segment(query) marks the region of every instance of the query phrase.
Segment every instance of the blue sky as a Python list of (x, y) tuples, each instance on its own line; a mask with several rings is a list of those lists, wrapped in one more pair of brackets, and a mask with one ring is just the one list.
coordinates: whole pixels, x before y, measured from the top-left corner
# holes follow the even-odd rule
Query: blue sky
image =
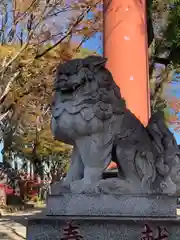
[(180, 145), (180, 134), (176, 132), (175, 133), (172, 129), (173, 134), (174, 132), (174, 137), (175, 137), (178, 144)]
[[(173, 84), (171, 84), (171, 88), (170, 95), (171, 93), (174, 97), (175, 96), (180, 99), (180, 83), (179, 83), (176, 81), (175, 80)], [(178, 133), (174, 132), (174, 136), (175, 136), (178, 143), (179, 145), (180, 143), (180, 133)], [(172, 77), (176, 80), (178, 75), (178, 78), (180, 75), (180, 74), (177, 74), (177, 75)], [(179, 80), (179, 78), (177, 79)]]
[(87, 41), (83, 44), (83, 47), (88, 48), (90, 50), (95, 51), (100, 54), (103, 54), (102, 39), (102, 34), (98, 33), (94, 36), (94, 37)]

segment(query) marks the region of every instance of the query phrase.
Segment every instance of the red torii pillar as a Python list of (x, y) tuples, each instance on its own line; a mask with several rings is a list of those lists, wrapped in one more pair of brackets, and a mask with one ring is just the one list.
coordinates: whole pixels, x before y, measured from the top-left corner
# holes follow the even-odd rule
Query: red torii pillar
[(148, 63), (148, 43), (147, 39), (146, 6), (146, 0), (104, 0), (104, 56), (108, 58), (107, 67), (111, 72), (115, 81), (120, 88), (122, 97), (126, 100), (127, 107), (134, 113), (145, 126), (147, 125), (150, 114), (150, 95), (148, 74), (149, 70)]

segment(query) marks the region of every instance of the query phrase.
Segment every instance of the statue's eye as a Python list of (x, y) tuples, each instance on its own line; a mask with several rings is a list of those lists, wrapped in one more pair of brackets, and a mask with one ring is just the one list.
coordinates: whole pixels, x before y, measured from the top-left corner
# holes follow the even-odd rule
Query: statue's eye
[(88, 80), (90, 81), (93, 81), (93, 76), (88, 76)]
[(68, 80), (68, 76), (64, 74), (60, 74), (62, 75), (59, 75), (58, 80)]
[(82, 82), (85, 83), (86, 81), (86, 76), (83, 76), (82, 78)]

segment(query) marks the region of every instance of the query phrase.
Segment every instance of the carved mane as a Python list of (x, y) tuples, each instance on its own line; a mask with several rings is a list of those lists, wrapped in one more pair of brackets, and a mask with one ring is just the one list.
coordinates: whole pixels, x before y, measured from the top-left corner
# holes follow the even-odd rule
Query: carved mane
[[(65, 75), (69, 78), (74, 75), (76, 78), (79, 71), (84, 74), (80, 76), (87, 80), (83, 83), (84, 87), (88, 84), (90, 85), (81, 91), (74, 91), (74, 96), (79, 99), (83, 94), (86, 101), (86, 103), (91, 103), (94, 99), (94, 103), (100, 102), (106, 105), (110, 103), (113, 113), (120, 114), (124, 112), (126, 107), (125, 100), (121, 96), (119, 88), (114, 81), (111, 73), (105, 66), (107, 59), (99, 56), (90, 56), (83, 59), (74, 59), (67, 62), (63, 64), (59, 65), (57, 69), (56, 82), (59, 80), (60, 76)], [(81, 82), (80, 80), (79, 78), (79, 82)]]

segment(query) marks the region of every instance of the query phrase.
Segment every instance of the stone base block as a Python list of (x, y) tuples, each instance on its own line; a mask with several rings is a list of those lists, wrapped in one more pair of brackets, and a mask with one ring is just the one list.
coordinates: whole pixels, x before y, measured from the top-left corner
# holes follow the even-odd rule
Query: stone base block
[(65, 193), (60, 195), (52, 195), (48, 197), (47, 206), (47, 210), (46, 215), (51, 216), (99, 216), (103, 216), (132, 217), (130, 216), (137, 217), (176, 217), (177, 197), (160, 195), (158, 196), (153, 195), (143, 196), (121, 195), (92, 194), (77, 194)]
[(98, 217), (45, 217), (47, 218), (35, 219), (30, 219), (28, 224), (27, 235), (27, 240), (66, 240), (70, 239), (77, 240), (143, 240), (180, 240), (180, 222), (178, 219), (162, 218), (140, 218)]

